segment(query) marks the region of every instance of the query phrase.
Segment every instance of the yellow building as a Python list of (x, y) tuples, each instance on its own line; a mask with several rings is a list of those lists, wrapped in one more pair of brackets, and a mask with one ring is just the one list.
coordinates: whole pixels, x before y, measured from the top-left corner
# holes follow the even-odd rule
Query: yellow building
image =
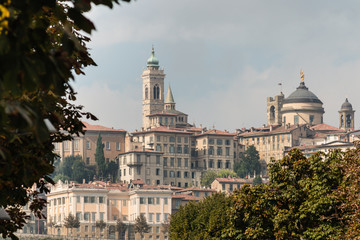
[(115, 129), (106, 127), (99, 125), (93, 125), (83, 122), (85, 126), (84, 130), (86, 131), (84, 135), (78, 136), (74, 136), (74, 140), (54, 143), (54, 150), (60, 157), (60, 159), (70, 156), (81, 156), (84, 162), (88, 165), (96, 165), (95, 160), (96, 144), (99, 134), (101, 134), (103, 145), (104, 143), (104, 155), (107, 162), (114, 160), (116, 156), (120, 153), (124, 152), (125, 148), (125, 141), (126, 131), (121, 129)]
[(247, 184), (252, 184), (252, 180), (254, 179), (235, 178), (215, 178), (215, 179), (211, 184), (211, 189), (215, 190), (215, 191), (229, 194), (233, 192), (235, 190), (241, 188), (242, 185)]
[(284, 155), (285, 150), (294, 146), (298, 146), (301, 138), (307, 138), (314, 135), (316, 133), (306, 125), (290, 125), (288, 124), (284, 126), (279, 126), (279, 125), (260, 128), (242, 129), (238, 130), (238, 135), (237, 135), (239, 143), (243, 145), (245, 149), (253, 144), (259, 153), (260, 160), (265, 160), (268, 164), (272, 158), (276, 160), (281, 159)]
[[(128, 185), (112, 184), (98, 181), (94, 182), (80, 184), (76, 183), (64, 183), (60, 181), (51, 188), (51, 192), (47, 196), (48, 200), (47, 217), (48, 234), (52, 235), (67, 236), (71, 236), (85, 238), (102, 238), (117, 239), (118, 234), (115, 230), (116, 223), (118, 219), (127, 225), (125, 236), (131, 238), (140, 239), (139, 235), (134, 233), (133, 227), (136, 217), (141, 214), (145, 216), (150, 227), (150, 232), (145, 235), (145, 239), (167, 239), (167, 234), (162, 233), (161, 229), (162, 223), (166, 222), (171, 213), (171, 201), (172, 191), (169, 189), (146, 185), (141, 182), (134, 182)], [(76, 229), (66, 229), (64, 226), (64, 220), (70, 214), (76, 216), (80, 221), (80, 227)], [(103, 220), (107, 225), (105, 229), (100, 229), (96, 227), (96, 222)]]

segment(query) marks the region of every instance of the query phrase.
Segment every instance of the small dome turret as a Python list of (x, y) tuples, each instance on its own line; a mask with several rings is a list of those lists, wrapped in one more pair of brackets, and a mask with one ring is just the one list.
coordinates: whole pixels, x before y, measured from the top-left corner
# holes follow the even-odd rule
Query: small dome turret
[(350, 104), (347, 97), (345, 101), (342, 105), (341, 108), (341, 110), (348, 110), (352, 111), (353, 110), (351, 102)]
[(158, 68), (159, 66), (159, 61), (155, 56), (155, 52), (153, 47), (152, 49), (152, 54), (148, 60), (147, 61), (147, 67), (153, 67)]

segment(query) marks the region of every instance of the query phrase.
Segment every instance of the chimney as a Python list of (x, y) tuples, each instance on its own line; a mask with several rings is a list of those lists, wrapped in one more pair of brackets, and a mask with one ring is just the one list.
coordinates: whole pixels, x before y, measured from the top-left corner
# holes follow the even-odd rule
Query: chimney
[(87, 183), (86, 182), (84, 178), (83, 180), (83, 184)]

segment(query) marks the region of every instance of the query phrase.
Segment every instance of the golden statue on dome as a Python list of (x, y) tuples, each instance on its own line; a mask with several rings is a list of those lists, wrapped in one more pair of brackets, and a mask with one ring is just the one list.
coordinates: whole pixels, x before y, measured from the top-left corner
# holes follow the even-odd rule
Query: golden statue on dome
[(300, 73), (301, 81), (304, 82), (304, 78), (305, 76), (302, 69), (301, 68)]

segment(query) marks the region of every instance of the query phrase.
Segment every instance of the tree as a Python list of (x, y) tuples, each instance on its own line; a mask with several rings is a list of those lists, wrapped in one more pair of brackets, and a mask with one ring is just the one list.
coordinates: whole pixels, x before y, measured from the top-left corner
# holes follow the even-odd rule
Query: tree
[(339, 218), (343, 231), (343, 233), (340, 239), (348, 240), (357, 239), (359, 238), (360, 228), (360, 165), (360, 151), (359, 142), (356, 142), (356, 149), (351, 149), (344, 153), (344, 156), (340, 166), (344, 166), (343, 167), (344, 174), (342, 183), (335, 192), (334, 196), (338, 201), (340, 205), (339, 208), (340, 213), (335, 217)]
[(308, 158), (304, 157), (302, 153), (297, 149), (295, 149), (282, 159), (277, 161), (272, 161), (269, 166), (270, 184), (268, 185), (261, 184), (253, 187), (245, 186), (234, 193), (234, 205), (231, 212), (231, 226), (228, 232), (228, 236), (238, 239), (336, 239), (343, 234), (339, 218), (339, 202), (334, 196), (334, 192), (341, 184), (343, 177), (343, 172), (341, 164), (342, 155), (340, 151), (333, 151), (328, 154), (318, 153)]
[(69, 156), (64, 158), (64, 159), (55, 170), (55, 175), (53, 179), (56, 183), (59, 180), (65, 181), (66, 180), (71, 181), (69, 180), (80, 182), (84, 179), (88, 181), (92, 180), (92, 179), (95, 174), (95, 170), (90, 166), (86, 166), (81, 156)]
[(307, 158), (297, 149), (293, 149), (282, 160), (272, 161), (269, 165), (269, 173), (270, 183), (252, 186), (246, 185), (236, 190), (229, 197), (211, 196), (199, 202), (193, 202), (181, 207), (179, 211), (172, 215), (170, 226), (170, 239), (242, 239), (246, 240), (265, 239), (357, 239), (359, 235), (359, 196), (360, 182), (359, 178), (360, 168), (360, 150), (351, 150), (344, 154), (339, 150), (331, 151), (327, 154), (319, 152)]
[(144, 234), (149, 232), (150, 231), (150, 227), (147, 223), (145, 216), (144, 216), (140, 214), (135, 220), (134, 229), (135, 233), (139, 233), (142, 238), (144, 237)]
[(253, 179), (253, 185), (252, 183), (253, 186), (257, 185), (262, 184), (262, 180), (261, 177), (258, 176)]
[(222, 193), (218, 193), (210, 196), (199, 202), (191, 202), (184, 206), (180, 207), (179, 211), (172, 215), (170, 223), (170, 239), (199, 239), (224, 239), (223, 236), (230, 220), (229, 215), (226, 213), (232, 204), (232, 199)]
[(110, 179), (109, 180), (113, 182), (116, 182), (118, 175), (119, 168), (119, 164), (118, 164), (114, 161), (110, 161), (110, 162), (106, 164), (106, 176), (109, 176)]
[[(20, 209), (31, 200), (30, 208), (38, 218), (43, 217), (41, 211), (46, 202), (37, 197), (39, 192), (47, 192), (46, 183), (54, 183), (49, 176), (53, 171), (53, 162), (56, 156), (53, 152), (53, 143), (71, 139), (73, 135), (84, 134), (81, 117), (96, 119), (91, 113), (84, 112), (83, 107), (72, 104), (76, 97), (76, 93), (70, 84), (75, 74), (83, 74), (84, 67), (97, 64), (90, 57), (86, 44), (90, 39), (82, 35), (81, 32), (91, 33), (95, 28), (93, 23), (85, 17), (84, 13), (90, 11), (93, 4), (112, 6), (117, 0), (62, 1), (52, 0), (14, 0), (4, 1), (0, 4), (1, 13), (0, 20), (0, 158), (1, 165), (0, 174), (0, 207), (6, 208), (12, 219), (3, 222), (0, 231), (3, 237), (17, 238), (13, 233), (22, 227), (26, 217)], [(30, 187), (37, 182), (37, 191), (29, 192)]]
[(168, 217), (166, 221), (163, 222), (161, 227), (161, 231), (163, 234), (164, 235), (168, 234), (169, 232), (170, 224), (171, 220), (170, 222), (170, 217)]
[(80, 223), (78, 218), (71, 214), (69, 214), (64, 220), (64, 226), (69, 229), (70, 227), (71, 231), (71, 236), (72, 234), (72, 229), (74, 228), (78, 228), (80, 227)]
[(217, 173), (217, 177), (220, 178), (229, 178), (227, 177), (233, 178), (237, 178), (238, 176), (234, 171), (227, 169), (222, 169)]
[(95, 161), (97, 165), (97, 173), (100, 178), (101, 175), (103, 178), (106, 170), (106, 166), (104, 152), (104, 145), (102, 142), (102, 138), (100, 132), (97, 139), (97, 140), (95, 156)]
[(125, 239), (125, 233), (127, 229), (127, 228), (126, 224), (121, 221), (121, 219), (117, 219), (116, 226), (116, 231), (117, 231), (119, 235), (119, 239), (123, 239), (121, 238)]
[(247, 148), (244, 154), (243, 154), (241, 158), (242, 158), (240, 162), (235, 164), (234, 167), (235, 172), (236, 172), (239, 177), (243, 178), (250, 174), (251, 175), (255, 174), (253, 173), (259, 174), (261, 169), (261, 165), (259, 156), (258, 152), (254, 146), (252, 145)]
[(213, 170), (208, 170), (210, 171), (205, 171), (207, 172), (202, 173), (201, 180), (201, 185), (206, 187), (210, 187), (212, 182), (214, 181), (217, 176), (217, 172)]
[(233, 204), (227, 211), (230, 219), (224, 235), (226, 239), (242, 239), (246, 240), (269, 239), (276, 239), (274, 233), (274, 224), (273, 220), (274, 216), (273, 207), (273, 203), (268, 197), (271, 192), (268, 185), (263, 184), (252, 187), (249, 185), (245, 185), (241, 188), (236, 190), (232, 196)]
[(216, 179), (214, 178), (226, 178), (231, 177), (231, 178), (235, 177), (236, 178), (238, 177), (236, 173), (233, 171), (226, 169), (222, 169), (218, 172), (214, 171), (215, 170), (210, 170), (203, 173), (201, 177), (201, 185), (206, 187), (210, 187), (212, 182)]
[(102, 220), (98, 221), (97, 222), (96, 220), (95, 227), (99, 229), (100, 232), (104, 231), (102, 230), (106, 228), (107, 224)]

